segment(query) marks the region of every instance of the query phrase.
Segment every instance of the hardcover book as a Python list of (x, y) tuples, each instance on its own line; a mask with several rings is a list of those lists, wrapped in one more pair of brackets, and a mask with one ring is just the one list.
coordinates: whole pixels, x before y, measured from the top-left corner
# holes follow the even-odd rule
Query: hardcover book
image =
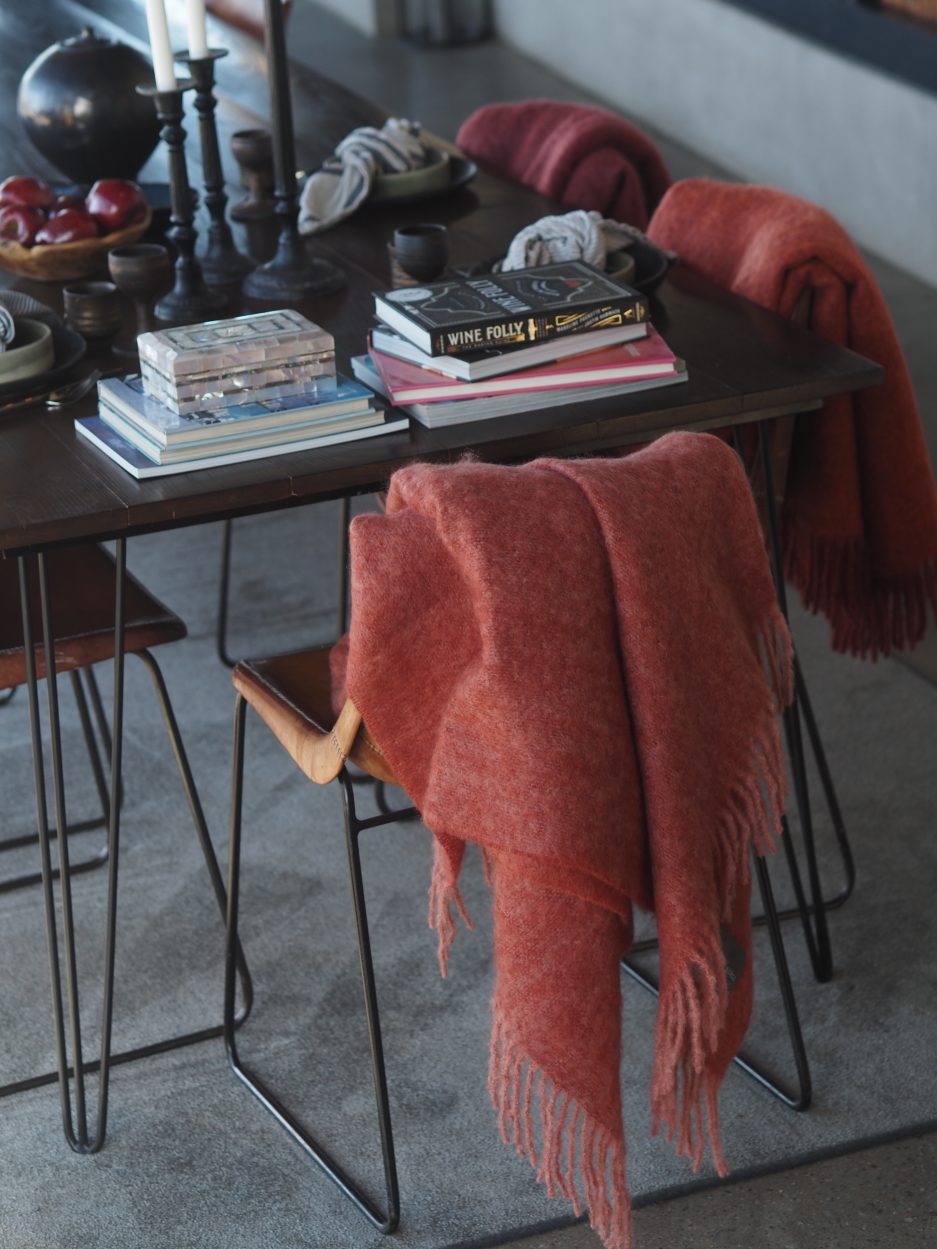
[(381, 376), (386, 393), (395, 404), (414, 402), (451, 401), (455, 399), (593, 385), (665, 375), (675, 373), (676, 357), (658, 333), (652, 329), (644, 338), (529, 368), (525, 370), (476, 381), (465, 381), (440, 374), (376, 350), (372, 341), (371, 358)]
[[(678, 358), (675, 371), (670, 374), (638, 380), (579, 387), (565, 387), (458, 400), (449, 402), (409, 403), (402, 408), (425, 427), (435, 428), (510, 415), (523, 412), (612, 397), (626, 397), (637, 392), (686, 382), (687, 374), (684, 362)], [(386, 395), (381, 377), (368, 355), (351, 358), (352, 367), (356, 377), (382, 395)]]
[(584, 331), (646, 321), (647, 305), (643, 295), (581, 260), (491, 275), (449, 280), (424, 287), (402, 287), (374, 296), (375, 315), (430, 356), (463, 353), (484, 348), (527, 345)]
[(323, 436), (308, 437), (280, 445), (262, 445), (251, 449), (231, 452), (207, 457), (200, 455), (174, 463), (158, 464), (138, 448), (126, 440), (98, 415), (75, 419), (76, 431), (105, 455), (134, 477), (139, 479), (237, 464), (244, 462), (324, 447), (407, 430), (410, 425), (406, 417), (385, 419), (374, 425)]
[(373, 348), (384, 353), (466, 381), (475, 381), (529, 368), (546, 362), (605, 348), (616, 343), (630, 341), (644, 336), (648, 330), (649, 322), (623, 324), (592, 331), (581, 331), (574, 335), (550, 339), (527, 347), (490, 348), (459, 355), (430, 356), (388, 326), (377, 324), (370, 333)]
[(358, 382), (342, 377), (336, 378), (335, 385), (324, 393), (308, 388), (295, 395), (280, 397), (250, 397), (222, 408), (198, 410), (180, 415), (147, 393), (143, 380), (138, 376), (104, 379), (98, 383), (99, 410), (106, 417), (134, 427), (153, 444), (164, 446), (223, 439), (235, 433), (242, 434), (308, 423), (316, 419), (332, 418), (367, 411), (372, 399), (372, 393)]

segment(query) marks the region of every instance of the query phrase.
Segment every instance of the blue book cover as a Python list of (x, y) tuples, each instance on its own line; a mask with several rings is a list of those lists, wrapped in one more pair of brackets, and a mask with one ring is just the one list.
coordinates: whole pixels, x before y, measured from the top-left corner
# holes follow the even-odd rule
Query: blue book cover
[(177, 414), (147, 393), (139, 376), (103, 379), (98, 385), (99, 406), (105, 418), (109, 412), (140, 430), (150, 441), (163, 446), (189, 441), (205, 441), (216, 436), (225, 437), (234, 433), (277, 428), (366, 411), (373, 401), (373, 394), (359, 382), (345, 378), (325, 379), (329, 384), (323, 387), (310, 388), (296, 395), (263, 397), (254, 396), (224, 407)]

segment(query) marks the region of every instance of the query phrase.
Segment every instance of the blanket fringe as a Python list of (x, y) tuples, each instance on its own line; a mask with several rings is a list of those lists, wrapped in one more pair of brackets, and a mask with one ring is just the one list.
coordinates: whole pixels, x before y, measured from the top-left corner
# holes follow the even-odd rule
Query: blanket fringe
[(582, 1105), (557, 1086), (543, 1070), (537, 1067), (509, 1034), (502, 1020), (496, 1018), (492, 1033), (489, 1072), (489, 1090), (503, 1140), (527, 1157), (551, 1199), (559, 1193), (571, 1202), (576, 1216), (587, 1210), (590, 1224), (608, 1249), (631, 1249), (632, 1239), (630, 1200), (627, 1187), (624, 1138), (620, 1127), (617, 1134), (595, 1120)]
[(469, 930), (473, 929), (474, 925), (466, 909), (457, 882), (452, 878), (451, 867), (438, 842), (434, 846), (434, 856), (429, 896), (428, 924), (438, 935), (438, 957), (441, 975), (446, 978), (449, 951), (456, 934), (457, 928), (453, 913), (453, 906)]
[(926, 632), (931, 614), (937, 620), (937, 560), (929, 560), (907, 575), (886, 580), (874, 578), (868, 551), (860, 540), (839, 541), (820, 538), (792, 522), (785, 525), (784, 574), (798, 590), (808, 610), (825, 615), (830, 623), (833, 649), (861, 658), (879, 659), (895, 650), (910, 650), (920, 642)]
[[(696, 933), (693, 948), (683, 953), (680, 975), (661, 984), (651, 1097), (654, 1135), (662, 1131), (680, 1155), (689, 1157), (695, 1171), (700, 1168), (708, 1138), (713, 1162), (720, 1176), (729, 1172), (721, 1148), (717, 1099), (718, 1074), (712, 1071), (711, 1059), (718, 1049), (730, 990), (726, 980), (725, 955), (717, 925), (708, 932)], [(740, 888), (747, 888), (750, 877), (749, 848), (753, 846), (760, 856), (774, 851), (784, 805), (786, 778), (783, 751), (776, 716), (792, 697), (792, 646), (789, 632), (780, 612), (773, 611), (761, 638), (762, 656), (772, 695), (751, 746), (750, 764), (728, 792), (714, 843), (714, 887), (721, 904), (720, 922), (729, 923)]]

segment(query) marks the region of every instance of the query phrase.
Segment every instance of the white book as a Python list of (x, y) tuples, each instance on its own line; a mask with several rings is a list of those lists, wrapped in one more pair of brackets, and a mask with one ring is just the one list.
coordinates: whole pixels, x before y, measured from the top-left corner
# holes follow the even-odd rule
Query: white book
[(374, 426), (272, 446), (262, 446), (249, 450), (213, 456), (202, 456), (169, 464), (157, 464), (144, 453), (123, 438), (99, 416), (77, 418), (74, 423), (77, 433), (84, 438), (135, 478), (142, 479), (229, 465), (301, 451), (305, 451), (408, 430), (409, 422), (407, 418), (385, 420)]
[[(454, 424), (500, 417), (522, 412), (584, 402), (595, 399), (627, 395), (661, 386), (684, 383), (687, 379), (686, 363), (678, 358), (675, 372), (669, 375), (607, 385), (572, 387), (514, 393), (451, 401), (403, 404), (400, 409), (428, 428), (437, 428)], [(358, 379), (386, 398), (384, 383), (369, 356), (352, 357), (352, 369)]]

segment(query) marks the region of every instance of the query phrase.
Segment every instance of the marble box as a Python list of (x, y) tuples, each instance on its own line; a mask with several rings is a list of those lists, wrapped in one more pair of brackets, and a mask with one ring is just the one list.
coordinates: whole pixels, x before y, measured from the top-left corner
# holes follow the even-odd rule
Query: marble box
[(324, 392), (335, 385), (334, 341), (332, 336), (294, 310), (286, 309), (146, 333), (138, 338), (140, 369), (147, 393), (178, 414), (224, 406), (251, 397), (276, 398), (317, 389)]

